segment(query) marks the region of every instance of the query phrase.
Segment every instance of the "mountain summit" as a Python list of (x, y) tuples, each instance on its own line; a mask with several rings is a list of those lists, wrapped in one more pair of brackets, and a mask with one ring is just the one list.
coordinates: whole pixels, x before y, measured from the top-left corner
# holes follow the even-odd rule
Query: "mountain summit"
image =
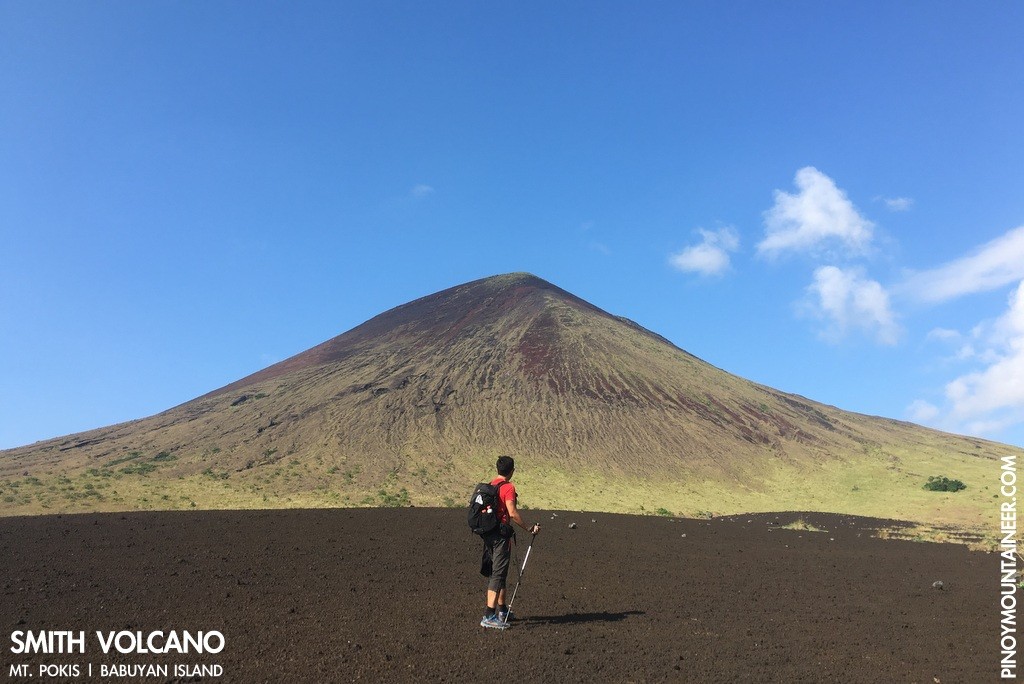
[[(571, 310), (614, 318), (583, 300), (529, 273), (513, 273), (478, 280), (442, 291), (394, 308), (337, 337), (217, 391), (227, 391), (310, 367), (339, 362), (358, 354), (396, 348), (411, 357), (427, 357), (448, 352), (464, 341), (482, 350), (499, 342), (520, 337), (525, 330), (537, 325), (547, 326), (556, 309)], [(532, 334), (543, 336), (548, 332), (539, 328)], [(552, 339), (550, 346), (553, 350), (556, 341)]]
[[(403, 304), (311, 349), (157, 416), (0, 453), (0, 478), (22, 472), (76, 481), (91, 494), (66, 502), (42, 494), (27, 501), (21, 487), (15, 500), (28, 508), (44, 500), (65, 510), (83, 503), (99, 508), (200, 505), (214, 507), (457, 503), (467, 485), (488, 475), (498, 454), (513, 454), (523, 465), (520, 478), (538, 505), (614, 510), (734, 511), (800, 508), (922, 519), (924, 508), (939, 501), (918, 491), (928, 475), (980, 477), (1000, 454), (1020, 452), (1011, 447), (943, 434), (911, 424), (847, 412), (744, 380), (704, 362), (630, 320), (615, 316), (532, 274), (514, 273), (470, 282)], [(983, 504), (968, 494), (937, 514), (950, 520), (976, 523)]]
[[(540, 380), (559, 393), (581, 394), (593, 397), (622, 398), (616, 387), (633, 399), (646, 394), (637, 386), (634, 393), (625, 387), (621, 378), (613, 383), (594, 365), (600, 359), (629, 352), (621, 343), (626, 339), (647, 337), (679, 351), (665, 339), (624, 318), (616, 317), (530, 273), (513, 273), (474, 281), (398, 306), (333, 339), (218, 390), (207, 396), (238, 389), (307, 368), (339, 363), (357, 357), (383, 358), (382, 354), (405, 359), (407, 367), (417, 361), (434, 364), (443, 359), (458, 362), (458, 378), (480, 389), (491, 389), (496, 375), (505, 370), (507, 378)], [(442, 379), (455, 380), (448, 370)], [(527, 389), (522, 383), (516, 383), (516, 389)], [(622, 327), (617, 335), (608, 333)]]

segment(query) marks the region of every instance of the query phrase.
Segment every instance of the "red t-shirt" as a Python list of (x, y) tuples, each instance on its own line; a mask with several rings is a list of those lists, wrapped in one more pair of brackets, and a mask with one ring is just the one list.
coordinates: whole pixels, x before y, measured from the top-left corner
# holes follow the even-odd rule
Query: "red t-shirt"
[(497, 477), (489, 483), (492, 485), (500, 485), (498, 495), (498, 519), (500, 523), (508, 524), (510, 520), (506, 502), (511, 502), (516, 503), (517, 495), (514, 483), (502, 484), (508, 482), (504, 477)]

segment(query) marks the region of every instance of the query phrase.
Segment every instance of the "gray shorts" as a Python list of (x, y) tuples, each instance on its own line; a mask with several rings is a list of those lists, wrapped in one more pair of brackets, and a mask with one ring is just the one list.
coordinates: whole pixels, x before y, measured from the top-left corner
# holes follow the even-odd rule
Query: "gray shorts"
[(499, 533), (493, 533), (483, 537), (484, 543), (484, 557), (485, 565), (489, 557), (491, 564), (491, 570), (488, 583), (488, 590), (499, 591), (506, 588), (506, 580), (509, 568), (511, 539), (502, 537)]

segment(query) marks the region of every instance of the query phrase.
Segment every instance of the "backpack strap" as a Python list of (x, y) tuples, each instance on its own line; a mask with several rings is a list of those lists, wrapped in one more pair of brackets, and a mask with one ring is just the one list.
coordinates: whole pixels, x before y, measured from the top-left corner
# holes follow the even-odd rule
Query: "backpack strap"
[(495, 484), (496, 490), (496, 494), (500, 502), (500, 487), (503, 485), (507, 484), (511, 484), (511, 482), (510, 481), (506, 479), (496, 485)]
[[(510, 535), (507, 540), (510, 544), (516, 542), (516, 533), (510, 517), (508, 525), (510, 531)], [(506, 479), (494, 486), (496, 487), (496, 497), (500, 505), (501, 502), (500, 491), (501, 486), (507, 484), (513, 484), (508, 480)]]

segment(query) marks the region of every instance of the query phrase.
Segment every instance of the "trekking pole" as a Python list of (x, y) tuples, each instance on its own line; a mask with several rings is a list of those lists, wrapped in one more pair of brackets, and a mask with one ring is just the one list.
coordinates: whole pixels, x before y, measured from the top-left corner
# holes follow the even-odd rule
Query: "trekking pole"
[(517, 583), (514, 589), (513, 594), (508, 604), (508, 609), (503, 620), (503, 624), (507, 624), (508, 616), (511, 612), (512, 607), (522, 579), (522, 575), (524, 571), (534, 542), (536, 538), (536, 534), (533, 534), (529, 545), (524, 557), (523, 564), (519, 570)]

